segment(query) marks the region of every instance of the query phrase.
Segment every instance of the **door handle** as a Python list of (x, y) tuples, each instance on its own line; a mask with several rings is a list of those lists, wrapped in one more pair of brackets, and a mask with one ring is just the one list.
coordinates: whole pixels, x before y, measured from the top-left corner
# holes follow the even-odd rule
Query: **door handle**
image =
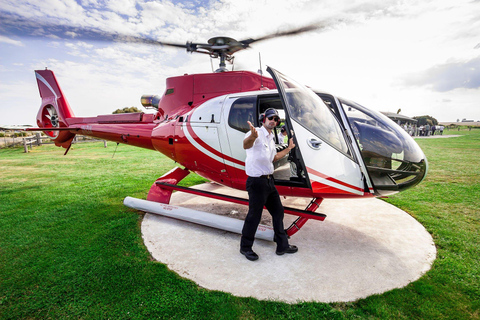
[(307, 139), (307, 143), (311, 148), (315, 150), (319, 150), (321, 146), (322, 142), (322, 141), (312, 137)]

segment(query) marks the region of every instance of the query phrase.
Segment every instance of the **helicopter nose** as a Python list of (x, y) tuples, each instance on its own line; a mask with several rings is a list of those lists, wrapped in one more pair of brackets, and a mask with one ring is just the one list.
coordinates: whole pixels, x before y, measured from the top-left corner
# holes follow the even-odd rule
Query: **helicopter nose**
[(377, 195), (382, 196), (386, 196), (405, 190), (414, 186), (421, 182), (426, 176), (428, 169), (428, 163), (426, 158), (425, 158), (418, 162), (402, 161), (395, 166), (396, 160), (391, 158), (378, 158), (376, 163), (367, 165), (367, 169), (372, 180)]
[(358, 134), (362, 156), (368, 172), (377, 194), (383, 196), (391, 194), (405, 190), (414, 186), (421, 182), (425, 178), (428, 168), (428, 163), (426, 158), (421, 149), (411, 137), (402, 130), (397, 130), (396, 124), (386, 122), (384, 127), (373, 126), (367, 123), (353, 122)]
[(426, 176), (428, 169), (428, 162), (423, 152), (416, 142), (404, 129), (387, 117), (379, 112), (364, 107), (354, 102), (342, 99), (339, 99), (347, 115), (351, 128), (360, 151), (369, 176), (374, 188), (375, 195), (380, 196), (385, 196), (405, 190), (414, 186), (421, 182)]

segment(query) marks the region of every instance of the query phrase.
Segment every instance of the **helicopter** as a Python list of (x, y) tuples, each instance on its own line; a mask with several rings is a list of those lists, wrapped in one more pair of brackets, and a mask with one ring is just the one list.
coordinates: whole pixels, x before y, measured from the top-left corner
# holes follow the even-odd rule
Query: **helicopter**
[[(76, 117), (52, 70), (36, 70), (35, 74), (42, 102), (36, 118), (38, 128), (27, 128), (28, 131), (42, 131), (54, 141), (55, 145), (66, 149), (67, 155), (76, 133), (160, 152), (180, 165), (159, 177), (152, 185), (145, 200), (128, 197), (123, 202), (128, 206), (147, 212), (153, 212), (240, 233), (242, 221), (231, 223), (226, 221), (212, 222), (215, 218), (210, 215), (200, 217), (202, 212), (170, 205), (172, 192), (177, 191), (248, 206), (248, 200), (228, 195), (179, 186), (179, 182), (192, 172), (221, 185), (244, 191), (247, 177), (245, 170), (245, 152), (241, 146), (250, 123), (261, 127), (262, 113), (273, 107), (281, 116), (274, 131), (274, 138), (278, 151), (288, 147), (278, 135), (280, 127), (285, 126), (288, 139), (293, 138), (296, 148), (274, 163), (274, 181), (280, 196), (312, 198), (304, 210), (286, 207), (284, 212), (298, 217), (286, 230), (288, 236), (292, 236), (310, 219), (323, 221), (327, 215), (316, 212), (324, 198), (354, 198), (387, 196), (415, 186), (426, 177), (428, 166), (427, 159), (417, 143), (399, 126), (381, 113), (369, 109), (355, 102), (307, 87), (272, 67), (266, 68), (271, 77), (248, 71), (227, 71), (226, 62), (233, 62), (235, 52), (249, 48), (252, 43), (276, 37), (294, 35), (322, 27), (315, 25), (284, 32), (279, 32), (255, 39), (250, 38), (239, 41), (229, 37), (213, 37), (205, 43), (169, 43), (115, 34), (111, 40), (184, 48), (188, 52), (203, 53), (220, 60), (219, 67), (214, 73), (188, 74), (167, 78), (164, 95), (142, 95), (141, 102), (144, 107), (154, 109), (155, 113), (135, 113), (100, 115), (93, 117)], [(267, 230), (266, 238), (272, 240), (273, 232)], [(260, 228), (269, 229), (261, 225), (257, 234), (262, 237)]]

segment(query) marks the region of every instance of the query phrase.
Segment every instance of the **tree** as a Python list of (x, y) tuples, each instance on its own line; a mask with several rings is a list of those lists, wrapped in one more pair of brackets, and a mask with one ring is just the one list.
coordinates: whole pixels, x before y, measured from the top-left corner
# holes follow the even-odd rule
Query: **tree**
[(135, 113), (142, 112), (141, 110), (137, 109), (138, 108), (131, 106), (133, 107), (126, 107), (122, 109), (119, 109), (115, 110), (112, 114), (129, 113)]
[(434, 117), (427, 115), (423, 115), (425, 116), (418, 116), (412, 117), (417, 120), (418, 120), (417, 125), (418, 126), (427, 125), (425, 124), (429, 123), (429, 125), (437, 125), (438, 123), (437, 119), (434, 118)]

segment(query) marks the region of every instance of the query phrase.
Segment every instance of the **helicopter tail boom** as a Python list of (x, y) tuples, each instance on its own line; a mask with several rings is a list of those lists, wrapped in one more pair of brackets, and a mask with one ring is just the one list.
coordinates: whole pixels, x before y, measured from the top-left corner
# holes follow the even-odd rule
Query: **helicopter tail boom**
[(40, 109), (37, 115), (37, 122), (38, 128), (31, 128), (27, 131), (42, 131), (50, 137), (54, 142), (56, 146), (60, 146), (68, 149), (77, 133), (80, 134), (120, 143), (129, 144), (143, 148), (154, 149), (151, 140), (151, 133), (155, 125), (153, 122), (154, 118), (154, 114), (137, 113), (119, 114), (101, 115), (94, 117), (75, 117), (75, 116), (62, 91), (52, 70), (36, 70), (35, 73), (40, 94), (42, 101)]

